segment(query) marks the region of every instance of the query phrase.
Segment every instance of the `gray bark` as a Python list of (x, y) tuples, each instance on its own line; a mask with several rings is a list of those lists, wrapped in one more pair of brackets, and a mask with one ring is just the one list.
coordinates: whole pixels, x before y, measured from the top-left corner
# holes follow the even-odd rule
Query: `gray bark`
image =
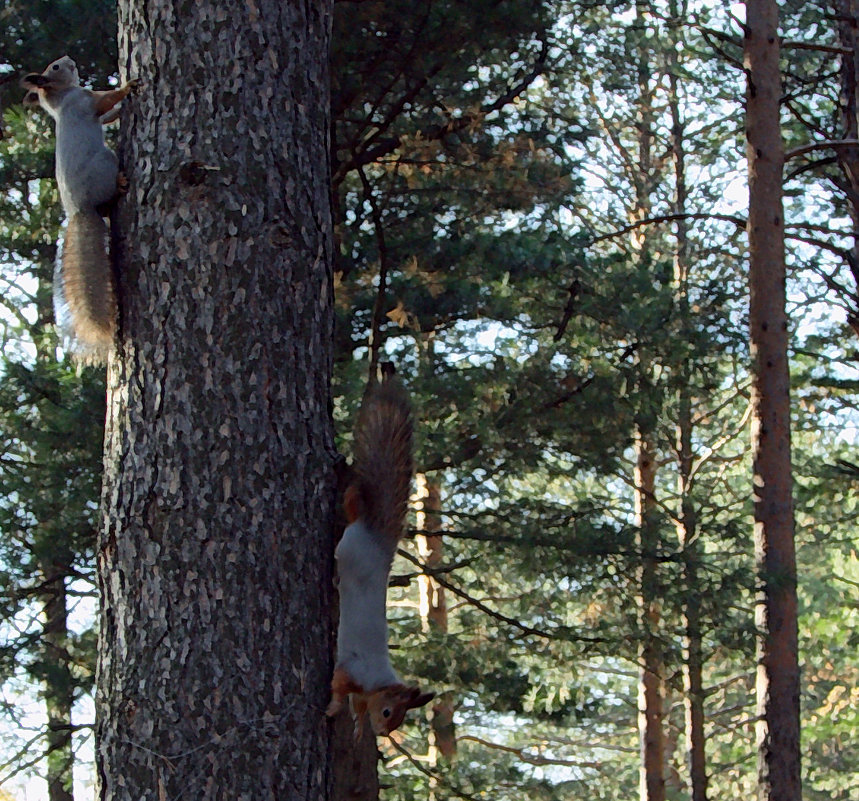
[(102, 601), (97, 696), (97, 763), (101, 799), (249, 799), (326, 799), (330, 785), (330, 724), (324, 716), (331, 672), (334, 457), (330, 411), (332, 284), (329, 202), (327, 58), (332, 0), (285, 3), (263, 0), (228, 7), (208, 1), (184, 4), (123, 0), (119, 3), (121, 71), (144, 85), (124, 110), (121, 158), (131, 186), (115, 220), (121, 306), (118, 348), (109, 365), (103, 525), (97, 554)]

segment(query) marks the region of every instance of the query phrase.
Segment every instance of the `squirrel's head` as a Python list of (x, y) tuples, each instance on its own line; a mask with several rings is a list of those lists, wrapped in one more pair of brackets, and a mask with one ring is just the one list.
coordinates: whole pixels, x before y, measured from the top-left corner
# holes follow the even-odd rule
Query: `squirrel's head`
[(406, 713), (410, 709), (421, 707), (430, 701), (434, 696), (434, 692), (422, 693), (418, 687), (397, 684), (378, 690), (367, 697), (367, 708), (373, 733), (380, 736), (388, 735), (402, 724)]
[(55, 85), (68, 86), (75, 86), (79, 85), (79, 73), (75, 62), (69, 56), (65, 55), (48, 65), (42, 74), (50, 79)]
[[(41, 74), (33, 73), (24, 77), (20, 83), (29, 90), (36, 90), (48, 87), (63, 88), (80, 85), (79, 74), (75, 63), (69, 56), (64, 56), (50, 64)], [(32, 100), (28, 94), (25, 101), (32, 106)]]

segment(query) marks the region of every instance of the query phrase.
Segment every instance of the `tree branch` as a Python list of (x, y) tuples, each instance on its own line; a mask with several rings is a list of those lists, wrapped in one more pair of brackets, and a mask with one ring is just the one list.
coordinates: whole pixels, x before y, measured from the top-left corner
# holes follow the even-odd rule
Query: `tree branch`
[(648, 225), (653, 225), (682, 220), (712, 220), (730, 222), (738, 228), (744, 230), (747, 223), (745, 219), (734, 215), (699, 212), (690, 212), (686, 213), (672, 213), (645, 218), (613, 231), (591, 237), (588, 246), (611, 239), (624, 236), (641, 227)]
[(845, 139), (843, 140), (833, 140), (809, 143), (792, 149), (785, 153), (785, 161), (814, 151), (826, 149), (838, 149), (859, 146), (859, 139)]
[[(407, 104), (411, 103), (433, 75), (442, 68), (440, 64), (413, 86), (392, 108), (383, 121), (378, 124), (378, 130), (362, 143), (362, 149), (352, 154), (352, 158), (341, 163), (332, 179), (332, 184), (336, 187), (350, 171), (375, 161), (395, 151), (402, 143), (403, 137), (398, 135), (387, 138), (380, 138)], [(548, 58), (549, 46), (547, 41), (542, 41), (540, 52), (531, 70), (519, 81), (508, 88), (506, 92), (490, 103), (484, 105), (476, 112), (462, 115), (443, 124), (421, 131), (420, 135), (423, 140), (438, 141), (450, 134), (467, 128), (477, 120), (495, 111), (499, 110), (519, 96), (544, 71)]]
[(423, 574), (433, 577), (439, 584), (470, 604), (494, 619), (506, 624), (526, 635), (538, 637), (543, 639), (584, 642), (592, 644), (606, 642), (605, 638), (597, 637), (588, 637), (577, 635), (564, 636), (563, 634), (536, 629), (498, 612), (441, 577), (441, 571), (436, 571), (423, 564), (418, 559), (402, 549), (398, 549), (398, 553), (419, 568)]

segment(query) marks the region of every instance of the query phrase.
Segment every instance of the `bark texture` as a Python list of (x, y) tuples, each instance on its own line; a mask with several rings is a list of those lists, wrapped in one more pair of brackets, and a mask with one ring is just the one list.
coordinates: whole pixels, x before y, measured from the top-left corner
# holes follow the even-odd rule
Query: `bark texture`
[(131, 185), (116, 225), (121, 313), (118, 349), (109, 366), (103, 524), (97, 557), (102, 596), (97, 705), (97, 761), (100, 799), (137, 801), (185, 798), (259, 801), (328, 798), (331, 726), (324, 716), (332, 665), (334, 451), (329, 407), (332, 307), (328, 148), (328, 48), (332, 0), (284, 3), (264, 0), (229, 7), (209, 1), (182, 3), (120, 1), (120, 72), (144, 84), (124, 112), (122, 160)]
[(759, 589), (756, 610), (758, 637), (757, 708), (759, 798), (781, 801), (800, 801), (799, 687), (796, 573), (790, 439), (790, 411), (787, 320), (785, 310), (785, 271), (782, 184), (784, 153), (779, 117), (781, 90), (779, 66), (778, 10), (775, 0), (748, 0), (745, 58), (748, 79), (747, 102), (747, 128), (750, 193), (748, 224), (750, 267), (750, 332), (753, 375), (752, 406), (752, 443), (754, 454), (754, 494), (755, 546)]

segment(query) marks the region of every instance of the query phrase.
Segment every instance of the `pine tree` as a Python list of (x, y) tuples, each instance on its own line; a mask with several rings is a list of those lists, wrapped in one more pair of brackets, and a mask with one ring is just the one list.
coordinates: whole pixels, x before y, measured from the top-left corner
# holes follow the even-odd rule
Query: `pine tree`
[(97, 707), (97, 756), (101, 798), (148, 799), (192, 794), (195, 798), (321, 798), (330, 782), (329, 727), (323, 715), (332, 665), (333, 446), (329, 405), (332, 303), (327, 134), (328, 129), (327, 58), (332, 4), (263, 3), (229, 12), (214, 3), (188, 6), (119, 4), (121, 61), (146, 87), (125, 114), (122, 154), (131, 187), (118, 213), (120, 295), (124, 299), (121, 332), (109, 370), (103, 523), (97, 548), (102, 594)]
[(749, 186), (750, 330), (753, 365), (752, 430), (754, 452), (755, 540), (759, 588), (756, 615), (759, 644), (757, 696), (759, 718), (757, 723), (759, 798), (800, 801), (799, 685), (796, 572), (790, 439), (790, 407), (788, 353), (788, 328), (785, 309), (784, 219), (782, 205), (783, 145), (779, 117), (781, 93), (777, 4), (768, 0), (750, 0), (747, 4), (745, 59), (748, 72), (746, 123), (748, 140)]

